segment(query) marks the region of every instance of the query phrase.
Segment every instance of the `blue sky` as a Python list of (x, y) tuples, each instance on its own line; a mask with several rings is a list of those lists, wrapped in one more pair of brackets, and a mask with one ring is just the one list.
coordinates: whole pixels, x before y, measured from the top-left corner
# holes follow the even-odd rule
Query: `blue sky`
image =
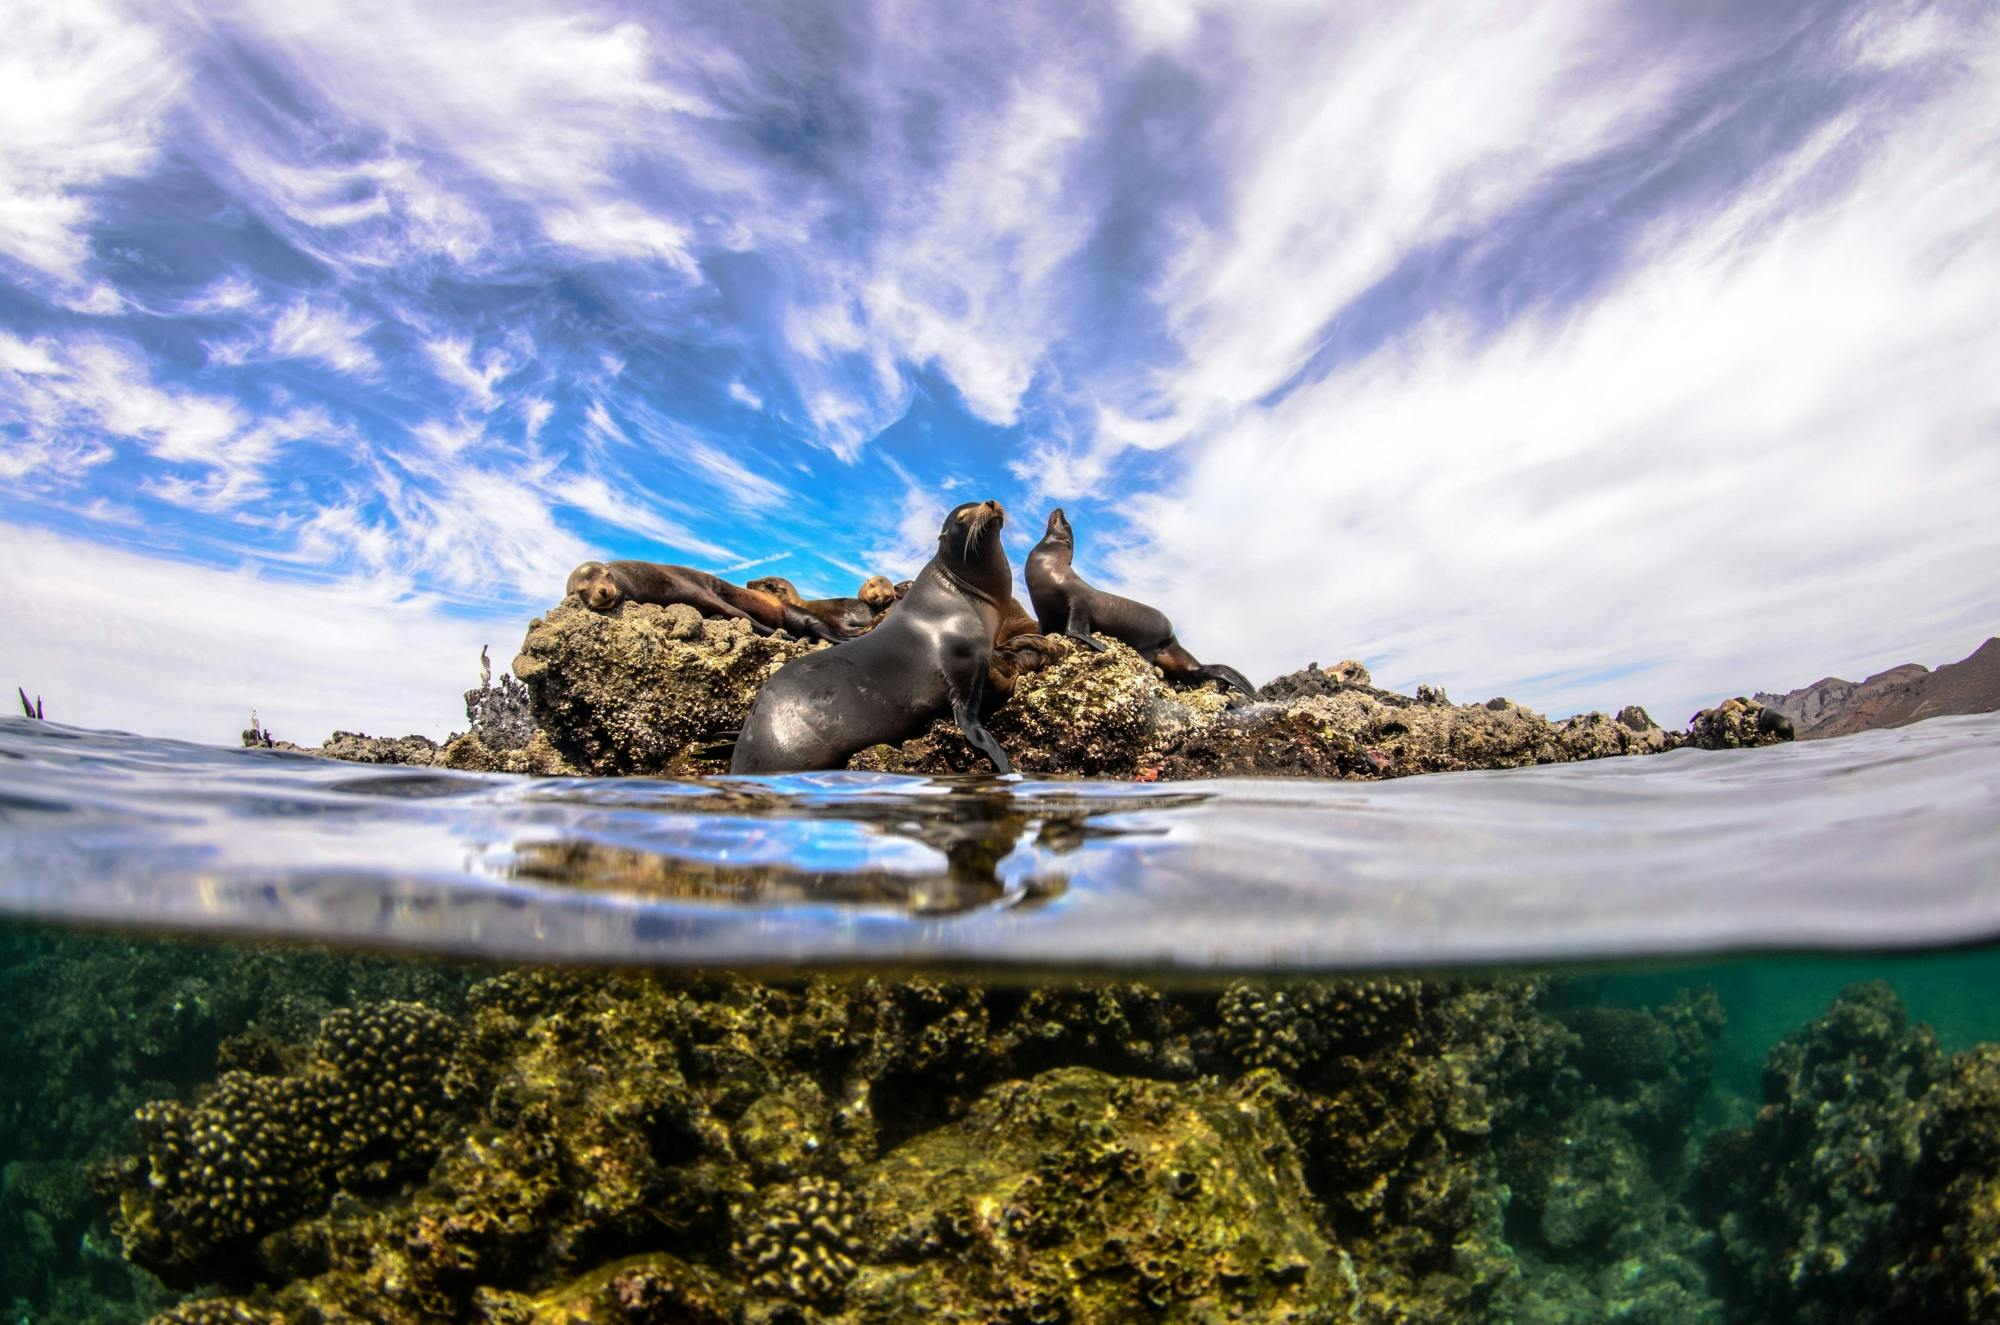
[(1640, 701), (1671, 725), (1724, 694), (1965, 654), (2000, 623), (2000, 18), (1989, 4), (1206, 5), (584, 4), (0, 4), (0, 507), (0, 667), (69, 720), (225, 740), (256, 705), (281, 734), (316, 740), (333, 726), (445, 733), (485, 642), (502, 661), (576, 561), (639, 556), (846, 594), (868, 573), (913, 574), (956, 500), (1000, 497), (1017, 566), (1055, 502), (1070, 511), (1086, 575), (1161, 603), (1193, 650), (1264, 678), (1310, 661), (1360, 657), (1389, 685), (1439, 682), (1466, 701), (1501, 693), (1559, 713)]

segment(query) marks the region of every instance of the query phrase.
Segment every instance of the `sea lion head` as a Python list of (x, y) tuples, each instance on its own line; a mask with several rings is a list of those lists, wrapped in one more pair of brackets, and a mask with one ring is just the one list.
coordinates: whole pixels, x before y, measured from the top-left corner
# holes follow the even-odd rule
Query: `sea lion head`
[(996, 500), (960, 504), (946, 517), (939, 538), (939, 560), (951, 574), (987, 596), (1004, 600), (1011, 590), (1012, 574), (1000, 535), (1005, 519), (1004, 509)]
[(1074, 547), (1074, 532), (1062, 509), (1058, 507), (1052, 510), (1048, 518), (1044, 537), (1044, 541), (1052, 541)]
[(885, 576), (876, 575), (870, 577), (861, 584), (856, 596), (878, 614), (894, 604), (900, 596), (894, 584)]
[(788, 579), (776, 576), (769, 576), (751, 580), (747, 583), (746, 588), (768, 594), (791, 606), (803, 606), (803, 601), (796, 588)]
[(578, 595), (587, 607), (597, 611), (605, 611), (616, 605), (623, 595), (608, 566), (603, 562), (592, 561), (581, 564), (571, 572), (566, 583), (565, 593)]

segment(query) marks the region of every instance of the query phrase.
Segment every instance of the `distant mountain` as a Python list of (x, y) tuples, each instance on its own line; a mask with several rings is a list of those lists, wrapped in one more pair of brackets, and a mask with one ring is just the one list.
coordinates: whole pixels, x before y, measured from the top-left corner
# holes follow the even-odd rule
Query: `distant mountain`
[(1876, 728), (1900, 726), (1941, 715), (2000, 711), (2000, 638), (1990, 638), (1966, 659), (1931, 670), (1918, 663), (1903, 664), (1871, 676), (1858, 683), (1831, 676), (1781, 695), (1761, 691), (1754, 698), (1790, 717), (1800, 739), (1828, 738)]

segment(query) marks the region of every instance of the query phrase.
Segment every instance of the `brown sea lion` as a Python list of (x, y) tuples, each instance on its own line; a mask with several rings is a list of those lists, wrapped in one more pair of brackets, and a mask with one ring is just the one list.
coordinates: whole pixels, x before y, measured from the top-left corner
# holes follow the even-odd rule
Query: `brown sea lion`
[(1254, 698), (1256, 691), (1239, 671), (1224, 665), (1203, 665), (1177, 641), (1170, 619), (1156, 608), (1090, 586), (1073, 568), (1074, 532), (1060, 507), (1049, 515), (1045, 535), (1028, 556), (1025, 575), (1041, 629), (1051, 634), (1060, 633), (1100, 652), (1105, 646), (1091, 634), (1095, 630), (1125, 642), (1170, 679), (1183, 682), (1217, 681)]
[(994, 642), (1011, 592), (1011, 571), (1000, 535), (1005, 513), (997, 501), (961, 504), (943, 521), (937, 554), (927, 563), (903, 601), (865, 636), (786, 662), (759, 691), (735, 745), (732, 773), (776, 773), (843, 768), (852, 755), (874, 744), (899, 742), (920, 733), (938, 714), (950, 713), (965, 736), (1002, 774), (1011, 770), (1007, 755), (980, 719)]
[(1052, 646), (1051, 638), (1042, 632), (1039, 623), (1017, 597), (1010, 594), (996, 632), (993, 653), (989, 665), (985, 715), (990, 716), (1011, 698), (1021, 673), (1040, 669), (1058, 656), (1058, 646)]
[(769, 576), (747, 582), (749, 589), (767, 593), (823, 622), (841, 638), (853, 638), (872, 627), (876, 614), (869, 604), (859, 598), (839, 598), (804, 600), (791, 582), (783, 577)]
[(604, 613), (624, 601), (665, 605), (684, 603), (706, 615), (748, 620), (760, 635), (782, 629), (798, 637), (838, 641), (847, 637), (806, 612), (765, 593), (732, 584), (712, 574), (691, 567), (629, 560), (585, 563), (570, 573), (564, 593), (577, 595), (590, 609)]
[(901, 596), (896, 587), (886, 576), (875, 575), (865, 580), (860, 587), (856, 596), (869, 606), (878, 616), (892, 607)]

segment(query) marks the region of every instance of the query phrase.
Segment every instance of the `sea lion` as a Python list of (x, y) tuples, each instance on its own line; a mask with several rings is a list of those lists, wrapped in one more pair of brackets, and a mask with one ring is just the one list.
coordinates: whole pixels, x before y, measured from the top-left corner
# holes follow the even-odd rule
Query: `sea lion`
[(901, 596), (896, 586), (885, 576), (876, 575), (864, 580), (856, 595), (878, 616), (893, 606)]
[(750, 581), (747, 588), (767, 593), (823, 622), (841, 638), (852, 638), (867, 631), (875, 622), (876, 612), (861, 598), (839, 598), (804, 600), (791, 582), (783, 577), (769, 576)]
[(1039, 624), (1046, 633), (1064, 635), (1100, 652), (1106, 647), (1091, 634), (1094, 629), (1126, 643), (1171, 680), (1190, 682), (1214, 680), (1254, 698), (1256, 691), (1239, 671), (1224, 665), (1203, 665), (1177, 641), (1170, 619), (1156, 608), (1091, 587), (1073, 568), (1074, 532), (1059, 506), (1050, 513), (1044, 538), (1033, 548), (1026, 563), (1026, 578)]
[(707, 572), (684, 566), (626, 560), (607, 562), (590, 561), (578, 566), (568, 577), (564, 593), (577, 595), (590, 609), (604, 613), (624, 601), (665, 605), (685, 603), (706, 615), (748, 620), (759, 635), (781, 629), (800, 637), (836, 642), (849, 637), (811, 615), (769, 594), (734, 585)]
[(956, 506), (942, 524), (937, 554), (926, 564), (903, 601), (868, 635), (792, 660), (779, 669), (758, 693), (735, 745), (731, 773), (774, 773), (843, 768), (853, 754), (872, 745), (899, 742), (920, 733), (935, 716), (948, 711), (967, 738), (1002, 774), (1012, 771), (1006, 754), (980, 719), (993, 646), (1011, 590), (1012, 572), (1000, 536), (1005, 513), (997, 501)]

